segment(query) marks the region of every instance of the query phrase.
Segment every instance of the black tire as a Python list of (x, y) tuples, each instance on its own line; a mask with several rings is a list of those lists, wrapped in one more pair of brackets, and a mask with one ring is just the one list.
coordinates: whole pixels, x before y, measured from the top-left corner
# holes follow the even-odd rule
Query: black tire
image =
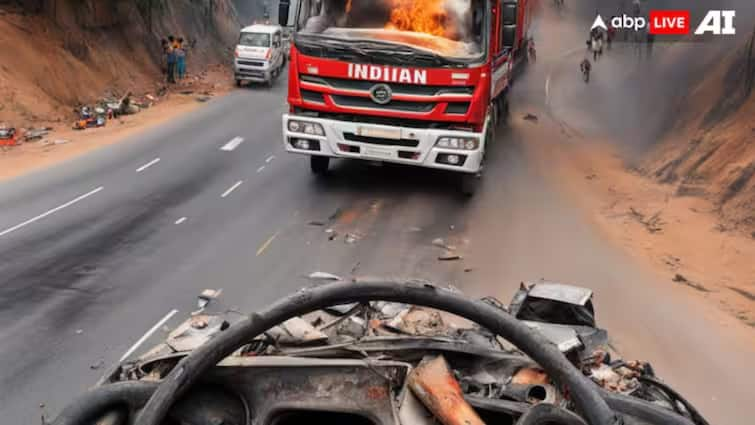
[(499, 101), (499, 106), (498, 119), (497, 117), (499, 127), (505, 127), (508, 123), (510, 116), (510, 110), (509, 105), (508, 96), (504, 95)]
[(475, 195), (477, 191), (478, 187), (480, 183), (480, 176), (476, 174), (463, 173), (460, 177), (460, 190), (462, 194), (466, 197), (471, 197)]
[(235, 80), (236, 87), (242, 87), (242, 80), (238, 79)]
[(330, 158), (323, 156), (310, 156), (310, 164), (312, 173), (320, 176), (325, 175), (328, 173)]

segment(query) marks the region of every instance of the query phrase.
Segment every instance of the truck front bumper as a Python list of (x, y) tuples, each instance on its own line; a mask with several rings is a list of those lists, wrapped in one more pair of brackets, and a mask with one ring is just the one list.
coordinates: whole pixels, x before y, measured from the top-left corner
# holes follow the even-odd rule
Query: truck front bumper
[[(283, 121), (284, 148), (289, 152), (299, 154), (395, 163), (466, 173), (479, 173), (481, 169), (485, 141), (482, 133), (437, 129), (402, 127), (351, 122), (284, 114)], [(465, 138), (475, 138), (479, 140), (478, 147), (472, 150), (440, 148), (435, 145), (440, 137)], [(291, 119), (300, 123), (310, 123), (320, 125), (323, 131), (321, 135), (291, 131), (289, 125)]]

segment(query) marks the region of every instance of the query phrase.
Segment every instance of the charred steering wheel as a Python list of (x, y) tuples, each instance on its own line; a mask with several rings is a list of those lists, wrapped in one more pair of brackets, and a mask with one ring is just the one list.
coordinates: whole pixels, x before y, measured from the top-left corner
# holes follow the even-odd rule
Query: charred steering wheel
[(503, 310), (482, 301), (471, 300), (451, 291), (419, 282), (392, 282), (362, 280), (354, 282), (341, 282), (304, 289), (277, 302), (261, 312), (252, 314), (242, 321), (232, 326), (181, 360), (177, 365), (161, 382), (137, 418), (136, 425), (160, 425), (173, 404), (198, 381), (203, 374), (233, 352), (269, 329), (291, 318), (331, 306), (356, 302), (384, 301), (399, 302), (437, 309), (460, 316), (477, 323), (514, 344), (535, 361), (559, 384), (568, 391), (582, 417), (591, 425), (612, 425), (621, 423), (620, 417), (610, 409), (597, 387), (566, 359), (556, 347), (537, 331), (526, 326)]

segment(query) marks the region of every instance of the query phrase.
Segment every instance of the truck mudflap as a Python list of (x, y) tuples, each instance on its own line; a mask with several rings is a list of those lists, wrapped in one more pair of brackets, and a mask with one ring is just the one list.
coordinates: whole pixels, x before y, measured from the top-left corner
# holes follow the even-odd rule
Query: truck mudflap
[(485, 142), (484, 133), (424, 128), (413, 128), (352, 122), (285, 114), (282, 121), (285, 148), (288, 152), (321, 157), (339, 158), (396, 163), (476, 175), (481, 171)]

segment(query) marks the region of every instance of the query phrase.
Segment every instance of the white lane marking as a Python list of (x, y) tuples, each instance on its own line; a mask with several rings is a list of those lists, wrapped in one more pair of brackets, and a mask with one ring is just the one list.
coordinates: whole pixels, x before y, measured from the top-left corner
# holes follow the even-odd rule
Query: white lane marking
[(123, 362), (127, 358), (135, 351), (155, 332), (162, 326), (173, 316), (179, 311), (174, 309), (165, 316), (144, 334), (121, 358), (119, 362)]
[(182, 217), (176, 221), (175, 224), (178, 225), (179, 225), (187, 221), (187, 217)]
[(235, 150), (238, 146), (244, 142), (244, 139), (240, 137), (236, 137), (230, 141), (222, 147), (221, 148), (222, 151), (225, 151), (230, 152)]
[(33, 218), (7, 229), (0, 232), (0, 237), (1, 237), (19, 229), (42, 219), (54, 213), (64, 209), (77, 203), (103, 190), (103, 187), (99, 187), (64, 204), (47, 211)]
[(266, 159), (265, 162), (268, 164), (274, 160), (276, 156), (272, 155)]
[(242, 182), (244, 181), (239, 181), (236, 183), (224, 192), (221, 197), (224, 198), (225, 198), (228, 196), (235, 190), (244, 183)]
[(162, 160), (159, 158), (155, 158), (155, 159), (144, 165), (140, 167), (135, 171), (138, 173), (140, 173), (144, 171), (148, 168), (160, 162)]
[(262, 172), (265, 168), (265, 166), (262, 166), (257, 169), (257, 173), (258, 173)]
[(256, 254), (257, 258), (258, 257), (263, 254), (272, 243), (277, 237), (279, 234), (279, 232), (277, 232), (274, 234), (267, 240), (261, 245)]

